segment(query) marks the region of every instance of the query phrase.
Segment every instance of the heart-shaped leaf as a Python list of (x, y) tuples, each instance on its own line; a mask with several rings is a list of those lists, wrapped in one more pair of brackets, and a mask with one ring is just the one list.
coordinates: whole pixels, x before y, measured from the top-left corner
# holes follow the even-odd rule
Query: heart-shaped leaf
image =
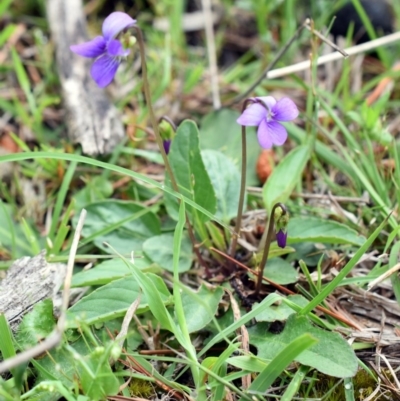
[(189, 333), (198, 331), (205, 327), (212, 319), (214, 317), (222, 297), (224, 291), (220, 286), (215, 289), (210, 289), (203, 285), (202, 284), (198, 292), (194, 292), (188, 289), (182, 293), (182, 300), (185, 317), (185, 320)]
[[(87, 324), (92, 324), (102, 322), (119, 317), (124, 315), (131, 304), (138, 298), (140, 293), (141, 299), (139, 309), (144, 310), (148, 307), (148, 300), (145, 294), (143, 294), (137, 281), (132, 275), (112, 282), (99, 288), (83, 298), (69, 309), (67, 315), (70, 327), (75, 327), (76, 323), (75, 319), (84, 319)], [(159, 295), (164, 302), (168, 301), (170, 294), (164, 282), (161, 277), (148, 273), (146, 276), (152, 281)]]
[[(160, 223), (156, 215), (148, 208), (142, 206), (130, 201), (123, 201), (111, 199), (90, 204), (86, 207), (87, 215), (82, 232), (82, 236), (86, 238), (90, 237), (96, 246), (108, 253), (114, 253), (114, 249), (118, 252), (127, 255), (134, 251), (140, 251), (143, 243), (148, 238), (160, 233)], [(75, 215), (73, 221), (75, 227), (79, 216)], [(104, 245), (104, 243), (109, 243), (111, 247)]]
[[(174, 234), (172, 233), (166, 233), (150, 238), (143, 243), (143, 250), (147, 257), (155, 263), (166, 270), (173, 272)], [(187, 236), (183, 236), (181, 244), (179, 260), (179, 272), (181, 273), (189, 270), (191, 266), (193, 259), (192, 244), (190, 240)]]
[(231, 219), (237, 215), (239, 199), (240, 183), (240, 174), (238, 169), (231, 160), (220, 152), (211, 150), (204, 150), (201, 153), (206, 169), (213, 185), (217, 200), (217, 210), (215, 215), (223, 221), (228, 223)]
[(318, 217), (302, 216), (290, 218), (288, 226), (288, 244), (308, 241), (315, 242), (337, 244), (352, 244), (360, 246), (366, 241), (365, 237), (361, 236), (354, 230), (343, 224)]
[(273, 258), (268, 260), (266, 265), (264, 269), (264, 276), (279, 284), (289, 284), (297, 282), (298, 276), (296, 269), (288, 262), (284, 259), (277, 257), (279, 258)]
[[(283, 302), (271, 305), (265, 308), (261, 313), (256, 316), (256, 320), (259, 322), (265, 321), (266, 322), (282, 321), (286, 321), (289, 316), (296, 313), (287, 303)], [(301, 295), (290, 295), (286, 298), (301, 307), (303, 307), (307, 305), (309, 301)]]
[[(212, 213), (215, 213), (217, 202), (213, 187), (204, 165), (199, 148), (199, 132), (196, 125), (193, 121), (187, 120), (181, 123), (172, 142), (168, 158), (176, 181), (179, 188), (180, 193), (194, 201), (199, 205)], [(176, 199), (166, 194), (165, 198), (168, 212), (171, 217), (178, 220), (178, 204)], [(208, 217), (190, 207), (186, 207), (188, 211), (195, 214), (203, 222), (209, 220)], [(166, 180), (166, 185), (171, 186), (169, 180)]]
[[(98, 286), (107, 284), (122, 277), (131, 275), (131, 269), (123, 260), (114, 258), (116, 259), (107, 260), (88, 270), (84, 270), (73, 275), (71, 285), (71, 287)], [(134, 258), (135, 265), (142, 270), (147, 268), (153, 264), (147, 257)]]
[(268, 212), (272, 211), (272, 207), (278, 202), (282, 202), (285, 203), (291, 194), (296, 184), (300, 179), (310, 154), (309, 147), (310, 146), (304, 145), (296, 148), (287, 154), (283, 160), (277, 165), (263, 187), (263, 198), (265, 206)]
[(357, 359), (354, 352), (348, 343), (337, 333), (333, 333), (314, 326), (309, 321), (306, 317), (294, 315), (289, 316), (284, 329), (280, 334), (273, 334), (268, 331), (268, 324), (259, 324), (250, 328), (249, 327), (250, 343), (257, 347), (259, 357), (269, 360), (273, 360), (287, 345), (297, 338), (306, 333), (310, 334), (319, 341), (314, 345), (300, 354), (295, 360), (305, 365), (310, 366), (325, 374), (336, 377), (351, 377), (356, 374), (358, 365)]

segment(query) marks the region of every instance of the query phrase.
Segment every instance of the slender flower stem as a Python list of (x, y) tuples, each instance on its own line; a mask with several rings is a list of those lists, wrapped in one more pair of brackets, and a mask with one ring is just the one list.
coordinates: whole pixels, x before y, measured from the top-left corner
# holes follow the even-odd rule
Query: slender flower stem
[[(238, 210), (237, 215), (236, 222), (228, 254), (234, 259), (237, 244), (240, 233), (243, 211), (245, 194), (246, 184), (247, 160), (247, 154), (246, 131), (246, 127), (242, 125), (241, 129), (242, 141), (242, 151), (241, 174), (241, 184), (239, 198)], [(249, 104), (255, 102), (250, 98), (244, 102), (242, 109), (242, 113)], [(234, 267), (232, 265), (232, 270)]]
[(244, 203), (246, 182), (246, 175), (247, 157), (246, 134), (246, 127), (242, 125), (241, 129), (242, 143), (242, 153), (241, 176), (241, 184), (239, 198), (238, 209), (235, 227), (233, 233), (229, 251), (229, 255), (234, 258), (237, 244), (240, 233)]
[(170, 124), (170, 125), (176, 133), (177, 128), (176, 124), (173, 122), (171, 118), (165, 115), (164, 115), (160, 117), (158, 121), (160, 124), (163, 121), (165, 121)]
[(275, 211), (279, 206), (282, 210), (282, 215), (285, 215), (287, 212), (286, 206), (281, 203), (276, 203), (273, 207), (271, 211), (268, 223), (267, 236), (262, 257), (260, 264), (259, 263), (258, 273), (255, 291), (255, 296), (258, 295), (261, 287), (263, 275), (264, 268), (267, 262), (269, 253), (270, 245), (273, 239), (275, 220)]
[[(143, 85), (147, 106), (149, 111), (150, 119), (158, 146), (168, 175), (171, 181), (172, 187), (176, 192), (180, 193), (176, 180), (167, 156), (159, 130), (159, 126), (154, 112), (147, 72), (146, 58), (144, 42), (142, 31), (138, 26), (132, 27), (136, 30), (141, 58)], [(196, 241), (193, 228), (186, 214), (186, 223), (189, 237), (193, 245), (193, 248), (199, 262), (205, 269), (207, 275), (210, 276), (210, 273), (206, 264), (201, 255), (198, 247)]]

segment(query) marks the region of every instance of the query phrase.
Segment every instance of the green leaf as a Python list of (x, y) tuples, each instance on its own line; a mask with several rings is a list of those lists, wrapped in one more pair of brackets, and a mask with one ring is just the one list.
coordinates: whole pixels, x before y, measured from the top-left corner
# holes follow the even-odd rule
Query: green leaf
[[(79, 377), (83, 392), (86, 395), (92, 400), (104, 400), (108, 396), (117, 394), (119, 390), (119, 382), (115, 375), (112, 371), (109, 362), (108, 362), (110, 354), (104, 347), (98, 347), (82, 360), (79, 357), (77, 360)], [(109, 348), (113, 345), (110, 343)]]
[[(306, 332), (291, 341), (281, 350), (251, 384), (248, 390), (253, 392), (264, 393), (268, 390), (273, 383), (290, 363), (305, 352), (309, 348), (319, 341)], [(239, 400), (244, 401), (244, 397)]]
[[(117, 317), (124, 316), (130, 305), (141, 295), (141, 300), (139, 310), (143, 311), (148, 308), (148, 298), (145, 293), (141, 294), (140, 286), (135, 277), (130, 276), (112, 282), (99, 288), (83, 298), (70, 308), (67, 313), (68, 321), (70, 327), (77, 327), (77, 323), (74, 319), (84, 319), (87, 324), (92, 324), (106, 321)], [(167, 302), (170, 298), (170, 294), (162, 278), (150, 273), (146, 275), (153, 284), (163, 302)]]
[(220, 152), (211, 150), (204, 150), (201, 153), (206, 169), (213, 185), (217, 200), (217, 210), (215, 215), (223, 221), (228, 223), (231, 219), (237, 215), (239, 199), (240, 183), (240, 173), (238, 169), (230, 159)]
[[(90, 204), (86, 207), (87, 213), (87, 217), (82, 232), (82, 236), (86, 238), (86, 242), (92, 241), (99, 248), (108, 253), (115, 253), (112, 249), (103, 244), (105, 242), (110, 244), (112, 248), (123, 254), (128, 254), (132, 251), (140, 250), (144, 241), (148, 238), (160, 233), (160, 223), (156, 215), (148, 208), (142, 206), (130, 201), (110, 200), (106, 200)], [(73, 221), (75, 228), (79, 217), (79, 216), (75, 215)]]
[(275, 168), (263, 187), (263, 198), (265, 206), (269, 213), (272, 209), (273, 205), (278, 202), (286, 202), (291, 194), (295, 186), (299, 181), (310, 155), (309, 145), (304, 145), (296, 148), (287, 154), (283, 160)]
[(210, 322), (215, 315), (224, 292), (222, 288), (218, 287), (214, 289), (211, 289), (202, 284), (200, 288), (197, 292), (195, 292), (187, 288), (182, 294), (182, 300), (186, 323), (189, 333), (193, 333), (202, 329)]
[[(173, 272), (174, 234), (172, 233), (166, 233), (150, 238), (143, 243), (143, 251), (149, 259), (167, 271)], [(183, 236), (180, 250), (179, 265), (179, 271), (180, 273), (188, 271), (192, 265), (193, 259), (192, 244), (187, 235)]]
[(7, 359), (15, 356), (16, 352), (13, 341), (13, 338), (10, 327), (4, 313), (0, 313), (0, 352), (2, 356), (2, 359)]
[(271, 293), (266, 297), (250, 311), (237, 320), (230, 324), (221, 331), (220, 329), (210, 340), (199, 353), (198, 356), (200, 357), (215, 344), (220, 341), (224, 340), (236, 330), (240, 327), (248, 322), (252, 319), (256, 317), (259, 313), (263, 311), (265, 307), (282, 300), (281, 296), (275, 293)]
[[(10, 327), (6, 318), (4, 314), (0, 312), (0, 354), (3, 360), (15, 357), (16, 355), (16, 350), (14, 344), (14, 339)], [(10, 369), (14, 382), (14, 388), (13, 390), (15, 397), (14, 399), (18, 399), (19, 393), (18, 389), (21, 389), (24, 383), (24, 377), (28, 364), (28, 360), (26, 362), (18, 365), (17, 367)]]
[[(91, 350), (91, 344), (89, 345), (87, 341), (81, 336), (72, 344), (67, 346), (70, 350), (67, 350), (65, 346), (54, 348), (48, 351), (48, 354), (42, 358), (36, 359), (31, 361), (36, 371), (36, 376), (35, 385), (48, 380), (58, 380), (69, 389), (73, 384), (74, 380), (76, 380), (76, 373), (77, 363), (72, 351), (70, 353), (71, 349), (80, 355), (87, 355)], [(52, 401), (58, 398), (52, 397), (44, 397), (39, 400), (50, 400)]]
[(352, 257), (341, 270), (337, 276), (322, 288), (322, 290), (298, 313), (301, 315), (305, 315), (311, 312), (316, 306), (320, 304), (336, 289), (366, 252), (368, 248), (372, 245), (375, 240), (389, 220), (391, 216), (387, 216), (387, 217), (373, 232), (368, 238), (365, 242), (356, 252)]
[[(107, 284), (113, 281), (132, 274), (130, 267), (120, 259), (112, 259), (103, 262), (90, 269), (79, 272), (73, 275), (71, 285), (72, 287), (97, 286)], [(150, 266), (152, 262), (145, 257), (141, 258), (135, 258), (135, 265), (141, 270)]]
[(249, 355), (234, 356), (227, 359), (227, 363), (239, 369), (251, 372), (260, 372), (266, 368), (267, 364), (265, 361), (260, 360), (260, 359), (253, 355), (249, 354)]
[(296, 269), (288, 262), (284, 259), (277, 257), (279, 258), (273, 258), (268, 260), (266, 265), (264, 269), (264, 276), (279, 284), (286, 285), (284, 284), (289, 284), (297, 282), (298, 276)]
[(163, 159), (159, 151), (150, 151), (143, 149), (124, 147), (121, 152), (121, 153), (126, 154), (133, 155), (144, 159), (153, 163), (161, 164), (161, 165), (165, 163), (163, 163)]
[[(286, 302), (282, 302), (280, 303), (274, 304), (267, 307), (259, 314), (256, 316), (256, 320), (259, 322), (265, 321), (263, 322), (286, 321), (289, 316), (296, 313)], [(301, 307), (303, 307), (307, 305), (309, 301), (301, 295), (290, 295), (286, 298)]]
[(3, 16), (4, 13), (7, 12), (7, 11), (11, 4), (13, 0), (3, 0), (0, 5), (0, 16)]
[(96, 176), (87, 181), (85, 187), (75, 193), (73, 198), (75, 202), (74, 209), (79, 212), (83, 208), (88, 204), (96, 202), (101, 201), (110, 197), (114, 191), (111, 182), (107, 178), (102, 175)]
[(198, 361), (194, 344), (191, 339), (187, 324), (185, 317), (179, 277), (179, 261), (181, 252), (183, 236), (183, 232), (185, 224), (186, 215), (185, 204), (184, 202), (180, 202), (179, 207), (179, 215), (178, 220), (174, 234), (173, 245), (173, 296), (175, 317), (175, 321), (171, 319), (170, 326), (174, 329), (174, 333), (178, 342), (185, 350), (188, 359), (191, 363), (191, 371), (196, 389), (200, 387), (200, 373), (198, 368), (196, 365)]
[(273, 334), (267, 331), (268, 324), (259, 324), (250, 328), (249, 327), (250, 343), (257, 347), (258, 351), (258, 357), (271, 361), (289, 344), (298, 337), (306, 333), (320, 341), (294, 359), (298, 362), (316, 369), (325, 374), (332, 376), (341, 378), (354, 376), (357, 371), (358, 362), (353, 350), (347, 342), (342, 338), (340, 334), (326, 331), (312, 325), (306, 317), (302, 316), (290, 315), (284, 329), (280, 334)]
[(53, 302), (49, 298), (36, 304), (32, 311), (25, 315), (19, 327), (15, 337), (20, 349), (26, 349), (35, 345), (40, 341), (46, 338), (53, 330), (56, 323), (53, 312)]
[(19, 84), (25, 95), (30, 109), (31, 114), (34, 115), (37, 109), (36, 101), (31, 90), (30, 81), (26, 72), (23, 65), (22, 61), (17, 52), (13, 47), (11, 50), (12, 60), (13, 58), (14, 71), (17, 77)]
[(12, 206), (3, 202), (2, 202), (0, 198), (0, 249), (4, 247), (5, 248), (11, 251), (12, 257), (13, 259), (17, 259), (29, 255), (34, 255), (32, 248), (30, 247), (25, 238), (23, 230), (20, 224), (14, 221), (12, 217), (14, 215)]
[[(398, 304), (400, 304), (400, 279), (398, 274), (394, 272), (390, 277), (393, 288), (393, 291)], [(389, 263), (389, 268), (393, 268), (398, 262), (398, 256), (400, 253), (400, 242), (396, 242), (398, 243), (394, 244), (390, 252)]]
[[(5, 44), (13, 34), (15, 31), (17, 27), (17, 25), (10, 23), (5, 26), (0, 33), (0, 47), (3, 47)], [(1, 10), (2, 6), (0, 6), (0, 15), (2, 14)], [(11, 1), (13, 0), (9, 0), (7, 1)]]
[(354, 230), (343, 224), (333, 221), (324, 219), (319, 217), (301, 216), (298, 217), (290, 218), (288, 226), (288, 244), (308, 241), (311, 242), (316, 242), (336, 244), (352, 244), (361, 246), (365, 243), (366, 238), (360, 235)]
[[(220, 109), (205, 116), (202, 120), (200, 126), (200, 146), (202, 150), (216, 150), (221, 152), (235, 163), (236, 166), (240, 166), (241, 162), (241, 130), (240, 126), (236, 121), (240, 114), (236, 111), (228, 109)], [(246, 181), (247, 185), (259, 185), (259, 180), (256, 174), (256, 165), (260, 151), (260, 147), (258, 143), (257, 137), (253, 129), (250, 129), (247, 138), (247, 152)]]
[[(174, 140), (172, 141), (170, 151), (168, 156), (174, 176), (179, 188), (181, 194), (194, 201), (205, 209), (212, 213), (216, 212), (217, 202), (213, 187), (204, 165), (199, 148), (199, 133), (196, 125), (193, 121), (187, 120), (182, 122), (177, 131)], [(167, 206), (168, 211), (171, 217), (177, 219), (177, 200), (171, 201), (171, 197), (166, 196)], [(187, 206), (187, 210), (197, 214), (197, 215), (202, 222), (209, 220), (209, 218), (203, 214), (188, 207)], [(170, 182), (166, 182), (170, 187)]]

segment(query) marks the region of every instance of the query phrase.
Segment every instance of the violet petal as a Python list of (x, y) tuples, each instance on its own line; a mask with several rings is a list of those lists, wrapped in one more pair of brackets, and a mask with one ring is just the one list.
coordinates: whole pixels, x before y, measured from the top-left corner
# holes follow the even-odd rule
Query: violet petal
[(273, 144), (269, 131), (268, 125), (266, 119), (264, 118), (261, 122), (258, 128), (257, 133), (258, 141), (261, 147), (265, 149), (269, 149), (271, 148)]
[(283, 145), (287, 139), (288, 135), (286, 128), (281, 124), (275, 121), (271, 121), (267, 123), (268, 129), (268, 135), (270, 139), (274, 145), (279, 146)]
[(261, 122), (266, 117), (267, 111), (263, 105), (257, 103), (253, 103), (255, 104), (252, 104), (244, 110), (240, 117), (237, 119), (237, 123), (244, 126), (258, 126)]
[(287, 232), (283, 232), (282, 230), (279, 230), (276, 234), (277, 245), (281, 248), (285, 248), (287, 240)]
[(120, 41), (115, 39), (113, 39), (108, 42), (107, 49), (108, 55), (112, 57), (122, 56), (126, 56), (130, 53), (129, 49), (124, 49)]
[(98, 58), (93, 64), (91, 68), (91, 74), (98, 86), (102, 88), (105, 87), (111, 83), (115, 75), (119, 65), (120, 61), (116, 58), (111, 57), (106, 54)]
[(106, 47), (106, 43), (103, 37), (99, 36), (87, 42), (81, 44), (75, 45), (70, 45), (70, 50), (79, 55), (84, 57), (93, 58), (97, 57), (104, 53)]
[(275, 105), (277, 102), (275, 98), (271, 96), (267, 96), (263, 97), (257, 97), (256, 99), (260, 101), (265, 105), (271, 110)]
[(294, 119), (298, 116), (299, 112), (297, 107), (293, 101), (291, 99), (287, 98), (281, 98), (275, 105), (272, 110), (273, 112), (273, 116), (274, 120), (279, 121), (290, 121)]
[(125, 29), (135, 24), (136, 20), (132, 19), (128, 14), (121, 12), (117, 11), (110, 14), (104, 21), (102, 26), (102, 30), (104, 38), (108, 41), (113, 38), (114, 38), (121, 32)]

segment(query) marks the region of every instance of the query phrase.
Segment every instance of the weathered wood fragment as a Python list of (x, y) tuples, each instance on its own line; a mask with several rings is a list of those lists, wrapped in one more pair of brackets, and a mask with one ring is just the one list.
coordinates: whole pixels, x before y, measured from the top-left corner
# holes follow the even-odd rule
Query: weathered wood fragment
[(9, 323), (12, 330), (16, 330), (24, 315), (28, 313), (37, 303), (45, 299), (54, 298), (62, 286), (66, 272), (66, 265), (61, 263), (48, 263), (45, 258), (45, 251), (34, 257), (24, 257), (15, 261), (8, 270), (6, 276), (0, 283), (0, 313), (4, 313)]

